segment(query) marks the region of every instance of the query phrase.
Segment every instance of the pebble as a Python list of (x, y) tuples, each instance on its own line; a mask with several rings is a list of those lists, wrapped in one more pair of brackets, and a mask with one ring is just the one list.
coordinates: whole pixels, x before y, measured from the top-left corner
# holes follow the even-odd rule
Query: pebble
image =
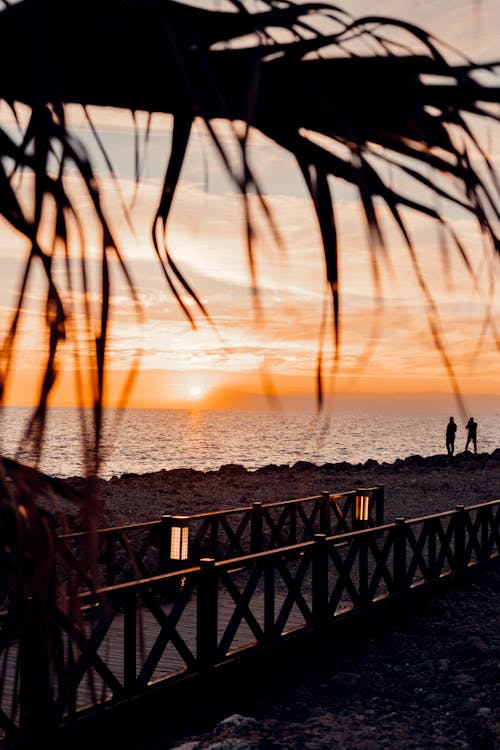
[(479, 708), (477, 712), (479, 716), (487, 716), (491, 714), (491, 708), (483, 706)]

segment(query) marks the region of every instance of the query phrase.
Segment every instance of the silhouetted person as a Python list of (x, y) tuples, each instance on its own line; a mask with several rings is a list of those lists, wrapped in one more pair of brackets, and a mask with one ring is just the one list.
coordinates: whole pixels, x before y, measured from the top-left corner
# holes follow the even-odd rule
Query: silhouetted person
[(446, 446), (448, 455), (453, 455), (454, 451), (455, 436), (456, 434), (457, 426), (455, 422), (453, 417), (450, 417), (449, 423), (448, 423), (446, 431)]
[(465, 450), (467, 451), (470, 443), (472, 441), (474, 448), (474, 453), (478, 454), (477, 453), (477, 424), (471, 416), (466, 426), (467, 432), (467, 438)]

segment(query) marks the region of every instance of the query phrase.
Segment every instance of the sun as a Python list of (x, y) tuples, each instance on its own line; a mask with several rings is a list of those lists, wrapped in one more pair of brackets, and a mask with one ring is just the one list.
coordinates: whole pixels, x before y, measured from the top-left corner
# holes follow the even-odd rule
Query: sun
[(199, 399), (202, 395), (203, 391), (201, 387), (198, 385), (192, 385), (189, 389), (189, 394), (192, 399)]

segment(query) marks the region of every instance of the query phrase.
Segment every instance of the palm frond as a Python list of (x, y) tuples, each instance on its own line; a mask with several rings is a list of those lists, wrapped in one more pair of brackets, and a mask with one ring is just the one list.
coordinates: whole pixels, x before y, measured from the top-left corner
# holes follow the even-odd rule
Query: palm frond
[[(42, 270), (45, 283), (46, 356), (38, 403), (23, 439), (31, 447), (35, 466), (40, 456), (49, 397), (58, 375), (58, 354), (64, 341), (73, 335), (77, 393), (83, 406), (82, 363), (71, 305), (74, 289), (81, 288), (86, 363), (92, 375), (93, 430), (89, 431), (81, 409), (82, 443), (89, 462), (87, 474), (97, 474), (102, 456), (102, 424), (112, 296), (110, 262), (117, 260), (139, 319), (141, 312), (137, 289), (115, 237), (90, 152), (68, 127), (65, 115), (67, 104), (94, 105), (121, 108), (132, 112), (135, 133), (134, 198), (141, 178), (136, 112), (149, 114), (146, 143), (153, 113), (170, 113), (174, 121), (171, 151), (151, 229), (151, 243), (167, 285), (191, 324), (197, 323), (185, 300), (194, 302), (198, 315), (211, 322), (209, 311), (174, 259), (168, 236), (171, 209), (196, 117), (202, 119), (224, 165), (243, 201), (252, 289), (258, 288), (249, 194), (255, 195), (278, 245), (281, 241), (278, 217), (274, 216), (248, 157), (248, 133), (255, 128), (294, 157), (314, 206), (324, 253), (324, 278), (331, 309), (323, 308), (316, 375), (319, 404), (323, 398), (323, 349), (327, 321), (332, 320), (336, 367), (339, 361), (342, 316), (339, 265), (342, 247), (337, 228), (333, 181), (346, 182), (358, 191), (370, 240), (376, 297), (380, 298), (380, 259), (385, 259), (387, 246), (377, 207), (383, 205), (410, 259), (427, 304), (429, 328), (458, 400), (460, 393), (453, 366), (444, 346), (438, 310), (419, 261), (419, 250), (411, 234), (408, 216), (414, 214), (435, 222), (445, 258), (450, 243), (475, 281), (470, 253), (445, 210), (458, 209), (473, 217), (491, 255), (498, 255), (499, 181), (489, 157), (475, 133), (476, 120), (498, 122), (500, 88), (484, 84), (478, 72), (498, 72), (498, 62), (480, 66), (466, 59), (458, 65), (448, 62), (447, 48), (428, 32), (404, 21), (372, 15), (356, 19), (332, 3), (295, 3), (288, 0), (262, 0), (260, 12), (251, 12), (241, 0), (230, 0), (233, 11), (208, 10), (169, 0), (4, 0), (0, 7), (0, 102), (7, 107), (18, 130), (0, 126), (0, 217), (26, 239), (27, 255), (12, 318), (0, 348), (0, 401), (2, 405), (25, 308), (28, 285), (37, 268)], [(65, 493), (68, 500), (77, 504), (85, 527), (93, 529), (99, 509), (91, 486), (68, 494), (67, 487), (19, 462), (0, 459), (0, 599), (9, 606), (5, 635), (20, 637), (22, 649), (39, 650), (46, 670), (50, 666), (60, 681), (65, 677), (60, 645), (54, 632), (56, 591), (53, 519), (40, 509), (37, 500), (46, 491)], [(97, 227), (100, 274), (98, 306), (92, 304), (85, 215), (68, 186), (68, 176), (77, 177)], [(26, 721), (34, 735), (49, 722), (49, 677), (45, 674), (25, 697)], [(238, 149), (236, 163), (214, 124), (225, 119)], [(118, 178), (90, 117), (87, 118), (112, 181)], [(61, 251), (65, 270), (65, 289), (54, 270)], [(498, 331), (487, 308), (483, 323), (499, 341)], [(138, 368), (135, 361), (123, 390), (126, 396)], [(487, 307), (493, 302), (493, 273), (491, 269)], [(19, 102), (30, 110), (27, 120), (18, 114)], [(18, 181), (28, 181), (27, 200)], [(132, 223), (121, 195), (124, 218)], [(53, 214), (48, 240), (46, 217)], [(361, 357), (370, 355), (369, 343)]]
[[(232, 0), (233, 11), (209, 10), (170, 0), (95, 0), (69, 5), (61, 0), (23, 0), (1, 10), (0, 57), (4, 67), (15, 57), (19, 38), (25, 41), (27, 53), (0, 83), (0, 96), (7, 102), (24, 102), (33, 112), (21, 142), (14, 141), (6, 130), (0, 130), (1, 155), (12, 165), (10, 175), (0, 163), (0, 214), (28, 239), (33, 249), (25, 271), (28, 278), (35, 257), (43, 262), (49, 286), (47, 305), (54, 311), (39, 417), (43, 423), (44, 404), (56, 376), (55, 355), (67, 313), (51, 274), (51, 254), (36, 243), (44, 205), (49, 196), (59, 208), (54, 234), (68, 247), (64, 216), (80, 214), (64, 187), (64, 174), (69, 166), (76, 169), (84, 183), (102, 232), (102, 307), (91, 359), (95, 365), (94, 399), (96, 428), (100, 428), (109, 312), (109, 252), (118, 255), (133, 298), (136, 290), (110, 229), (89, 155), (66, 127), (63, 112), (67, 103), (103, 105), (135, 111), (170, 113), (174, 119), (172, 149), (151, 233), (152, 243), (168, 287), (192, 324), (196, 321), (184, 301), (184, 294), (194, 302), (200, 314), (209, 320), (209, 312), (170, 254), (167, 230), (170, 211), (195, 118), (202, 118), (227, 170), (243, 198), (252, 288), (258, 290), (248, 192), (255, 191), (276, 239), (280, 243), (279, 221), (272, 213), (247, 157), (247, 133), (253, 127), (295, 156), (315, 208), (324, 251), (326, 282), (330, 289), (337, 361), (341, 322), (338, 262), (339, 254), (331, 180), (346, 181), (358, 190), (370, 237), (376, 286), (378, 282), (378, 255), (385, 252), (385, 243), (374, 202), (383, 202), (413, 260), (416, 252), (402, 212), (414, 212), (435, 221), (456, 247), (467, 267), (472, 268), (466, 249), (446, 217), (435, 208), (435, 199), (469, 213), (494, 249), (498, 252), (499, 182), (467, 118), (498, 120), (499, 88), (482, 84), (479, 70), (497, 71), (497, 63), (479, 66), (465, 57), (459, 65), (447, 62), (447, 47), (425, 30), (402, 20), (370, 15), (356, 19), (334, 4), (265, 1), (262, 12), (251, 12), (240, 0)], [(33, 219), (28, 219), (21, 209), (11, 178), (20, 170), (35, 176)], [(220, 117), (228, 122), (241, 157), (235, 166), (213, 124)], [(4, 347), (0, 387), (4, 384), (23, 303), (22, 293)], [(387, 177), (388, 169), (412, 180), (417, 189), (409, 193)], [(436, 319), (429, 327), (450, 372)], [(51, 176), (48, 161), (59, 153), (59, 178)], [(140, 172), (136, 135), (135, 182), (137, 188)], [(114, 173), (102, 143), (98, 143), (113, 179)], [(87, 309), (87, 331), (94, 329)], [(85, 264), (82, 260), (83, 285), (86, 290)], [(244, 136), (236, 123), (245, 122)]]

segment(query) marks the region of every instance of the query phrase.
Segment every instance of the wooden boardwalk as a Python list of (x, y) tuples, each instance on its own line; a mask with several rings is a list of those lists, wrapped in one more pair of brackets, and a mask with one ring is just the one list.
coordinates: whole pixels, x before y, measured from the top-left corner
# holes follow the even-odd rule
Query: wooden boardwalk
[[(124, 615), (120, 612), (113, 620), (107, 634), (98, 651), (100, 656), (120, 682), (124, 683)], [(136, 653), (137, 664), (142, 664), (151, 652), (161, 634), (162, 629), (158, 621), (148, 609), (142, 608), (137, 613), (137, 629), (138, 637)], [(148, 684), (161, 680), (173, 677), (187, 671), (185, 661), (179, 653), (173, 642), (169, 640)], [(77, 709), (108, 700), (112, 697), (112, 693), (94, 671), (91, 680), (84, 678), (78, 690)], [(184, 610), (182, 618), (177, 629), (189, 651), (196, 655), (197, 641), (197, 620), (196, 601), (193, 597)], [(234, 600), (226, 594), (219, 597), (217, 638), (220, 644), (235, 609)], [(238, 629), (228, 653), (228, 657), (240, 649), (256, 645), (256, 640), (247, 622), (243, 621)], [(264, 627), (264, 595), (259, 593), (252, 599), (252, 612), (263, 630)], [(289, 630), (304, 627), (304, 619), (299, 610), (295, 608), (289, 620)], [(160, 604), (163, 613), (168, 616), (174, 604)], [(285, 598), (284, 594), (277, 601), (277, 606), (281, 605)]]
[[(198, 565), (164, 574), (117, 584), (94, 591), (82, 590), (80, 617), (58, 608), (56, 634), (59, 638), (63, 683), (52, 679), (53, 695), (47, 700), (47, 710), (54, 706), (60, 721), (89, 707), (96, 716), (102, 707), (131, 710), (136, 699), (139, 705), (164, 689), (176, 690), (184, 675), (191, 685), (215, 668), (237, 663), (242, 654), (256, 655), (294, 635), (301, 637), (369, 613), (423, 592), (437, 591), (448, 581), (500, 557), (500, 499), (466, 508), (460, 505), (447, 512), (405, 520), (330, 537), (319, 533), (310, 541), (224, 560), (202, 559)], [(24, 656), (21, 660), (17, 641), (2, 631), (3, 646), (0, 652), (0, 745), (15, 740), (28, 724), (29, 713), (20, 711), (23, 695), (25, 707), (34, 675), (27, 657), (38, 657), (29, 635), (42, 644), (44, 635), (35, 617), (30, 632), (24, 624)]]
[[(125, 613), (120, 611), (114, 615), (105, 636), (96, 652), (122, 686), (125, 681), (125, 664), (126, 638)], [(137, 609), (136, 620), (137, 635), (136, 650), (136, 665), (143, 665), (159, 641), (165, 637), (158, 619), (146, 606)], [(14, 641), (4, 653), (0, 663), (3, 675), (3, 685), (0, 703), (0, 710), (18, 720), (19, 709), (11, 711), (17, 690), (18, 676), (18, 644)], [(83, 675), (76, 693), (76, 710), (80, 710), (113, 700), (113, 690), (92, 667)], [(148, 683), (148, 687), (159, 681), (181, 675), (189, 670), (184, 659), (172, 640), (168, 640)], [(183, 610), (181, 618), (177, 622), (176, 631), (191, 654), (195, 657), (197, 652), (198, 618), (196, 595), (192, 595)], [(221, 642), (235, 613), (235, 601), (227, 592), (221, 589), (218, 593), (217, 642)], [(238, 626), (227, 655), (231, 656), (239, 650), (257, 645), (255, 636), (244, 618)], [(252, 614), (263, 631), (265, 616), (264, 593), (258, 590), (252, 597)], [(288, 620), (287, 631), (303, 628), (306, 620), (297, 607), (293, 607)], [(91, 642), (100, 618), (91, 616), (82, 620), (81, 627), (87, 639)], [(167, 619), (171, 615), (176, 602), (157, 600), (157, 604)], [(274, 598), (277, 611), (284, 605), (286, 593), (282, 592)], [(64, 647), (68, 647), (68, 637)]]

